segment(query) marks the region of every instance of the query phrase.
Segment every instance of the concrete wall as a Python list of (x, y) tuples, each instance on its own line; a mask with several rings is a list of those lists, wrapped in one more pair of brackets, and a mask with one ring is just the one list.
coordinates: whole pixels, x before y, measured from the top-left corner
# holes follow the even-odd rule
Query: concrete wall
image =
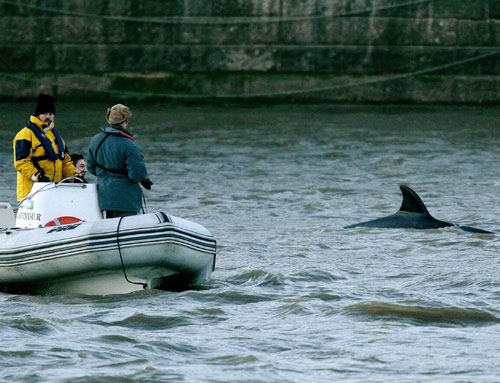
[(500, 101), (500, 0), (164, 0), (0, 0), (0, 98), (32, 97), (42, 90), (56, 94), (61, 98), (96, 97), (152, 97), (197, 99), (212, 98), (269, 98), (345, 102), (400, 102), (495, 103)]

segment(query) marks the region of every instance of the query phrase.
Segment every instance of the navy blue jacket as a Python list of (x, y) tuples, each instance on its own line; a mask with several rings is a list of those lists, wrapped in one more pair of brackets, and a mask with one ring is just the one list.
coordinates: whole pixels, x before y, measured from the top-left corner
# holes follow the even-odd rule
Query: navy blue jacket
[(120, 126), (112, 125), (108, 127), (101, 127), (102, 132), (93, 137), (89, 146), (89, 153), (87, 157), (87, 165), (89, 172), (97, 176), (99, 205), (101, 210), (108, 210), (132, 212), (140, 212), (142, 205), (142, 191), (139, 183), (149, 177), (141, 153), (133, 140), (131, 132)]

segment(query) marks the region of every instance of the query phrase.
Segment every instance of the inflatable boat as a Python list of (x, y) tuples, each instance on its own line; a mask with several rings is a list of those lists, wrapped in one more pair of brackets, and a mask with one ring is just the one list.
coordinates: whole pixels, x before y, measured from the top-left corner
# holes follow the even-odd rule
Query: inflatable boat
[(105, 219), (98, 206), (97, 185), (81, 183), (35, 183), (30, 194), (20, 202), (16, 216), (10, 204), (0, 202), (0, 290), (10, 292), (41, 293), (70, 293), (92, 295), (124, 294), (139, 290), (155, 288), (171, 290), (178, 290), (201, 284), (209, 278), (215, 266), (216, 242), (212, 234), (202, 225), (161, 212), (109, 219)]

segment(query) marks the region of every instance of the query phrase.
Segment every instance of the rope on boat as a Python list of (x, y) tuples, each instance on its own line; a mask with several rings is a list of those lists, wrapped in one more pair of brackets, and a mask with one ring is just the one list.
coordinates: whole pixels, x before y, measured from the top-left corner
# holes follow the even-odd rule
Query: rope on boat
[(143, 190), (142, 192), (142, 201), (143, 199), (142, 210), (143, 214), (146, 214), (147, 212), (147, 205), (145, 195)]
[(123, 273), (126, 281), (132, 284), (139, 285), (143, 285), (141, 286), (145, 289), (147, 288), (147, 284), (146, 283), (138, 282), (134, 282), (128, 279), (121, 251), (119, 239), (119, 229), (122, 221), (124, 217), (120, 217), (117, 227), (116, 237), (117, 239), (117, 245)]

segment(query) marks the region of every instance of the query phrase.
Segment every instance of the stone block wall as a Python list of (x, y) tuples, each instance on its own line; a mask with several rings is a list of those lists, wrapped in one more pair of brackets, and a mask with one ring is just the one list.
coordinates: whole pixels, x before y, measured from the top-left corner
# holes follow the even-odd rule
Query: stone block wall
[(42, 89), (64, 98), (91, 97), (190, 99), (264, 99), (349, 102), (497, 103), (500, 99), (500, 0), (177, 0), (0, 0), (0, 98), (30, 98)]

